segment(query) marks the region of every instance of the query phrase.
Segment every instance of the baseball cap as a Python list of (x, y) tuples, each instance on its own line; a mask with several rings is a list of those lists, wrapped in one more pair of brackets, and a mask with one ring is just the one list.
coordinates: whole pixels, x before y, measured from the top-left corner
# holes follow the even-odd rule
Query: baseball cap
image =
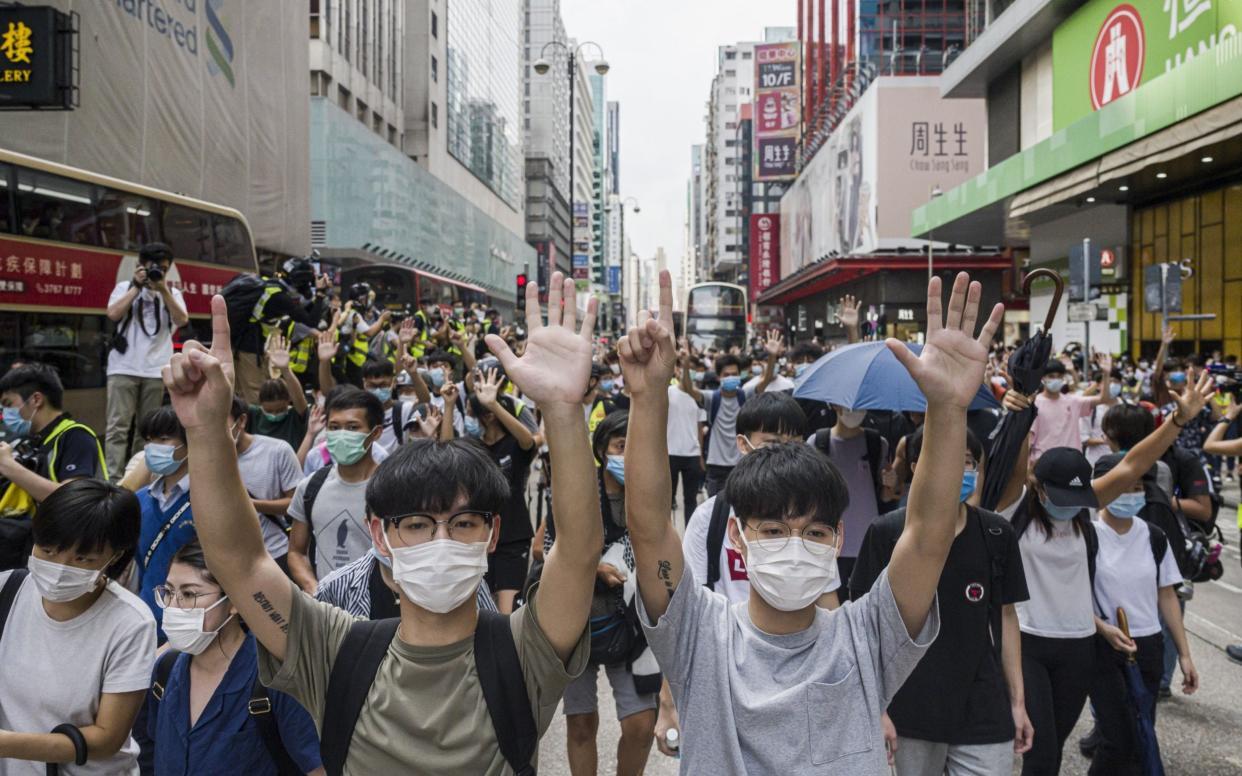
[(1059, 447), (1048, 450), (1041, 455), (1034, 468), (1035, 477), (1043, 488), (1051, 502), (1056, 506), (1073, 507), (1098, 508), (1097, 498), (1091, 484), (1093, 477), (1092, 467), (1082, 452), (1073, 448)]

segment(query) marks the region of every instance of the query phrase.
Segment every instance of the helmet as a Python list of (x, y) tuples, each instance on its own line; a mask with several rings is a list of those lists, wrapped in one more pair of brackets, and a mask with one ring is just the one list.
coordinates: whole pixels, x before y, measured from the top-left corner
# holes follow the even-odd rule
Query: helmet
[(360, 282), (352, 284), (348, 290), (347, 299), (354, 301), (367, 301), (372, 290), (370, 285), (365, 282)]
[(502, 380), (502, 384), (507, 378), (505, 371), (499, 359), (489, 356), (478, 361), (476, 365), (476, 374), (481, 375), (486, 375), (493, 369)]
[(301, 289), (313, 284), (315, 279), (315, 267), (308, 258), (292, 258), (283, 263), (282, 269), (285, 276), (290, 285), (297, 289)]

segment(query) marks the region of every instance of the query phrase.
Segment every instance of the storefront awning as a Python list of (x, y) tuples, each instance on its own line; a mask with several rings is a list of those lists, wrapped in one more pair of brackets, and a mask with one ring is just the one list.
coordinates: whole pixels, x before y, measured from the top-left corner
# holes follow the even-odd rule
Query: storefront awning
[[(791, 276), (756, 297), (755, 303), (762, 305), (785, 305), (877, 272), (900, 271), (927, 271), (927, 254), (904, 256), (866, 256), (831, 260), (815, 265)], [(935, 270), (1003, 270), (1011, 268), (1012, 260), (1008, 255), (1000, 254), (991, 255), (933, 254)]]

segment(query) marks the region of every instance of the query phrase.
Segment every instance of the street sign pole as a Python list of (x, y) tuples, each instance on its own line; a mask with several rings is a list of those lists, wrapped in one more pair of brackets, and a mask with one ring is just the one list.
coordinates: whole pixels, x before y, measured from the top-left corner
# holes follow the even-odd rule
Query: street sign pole
[[(1090, 292), (1091, 280), (1090, 238), (1083, 238), (1083, 278), (1082, 282), (1083, 296), (1083, 301), (1089, 305), (1091, 304), (1091, 296)], [(1092, 355), (1091, 346), (1091, 320), (1084, 321), (1084, 357), (1083, 368), (1090, 380), (1090, 359)], [(1094, 311), (1091, 318), (1095, 318)]]

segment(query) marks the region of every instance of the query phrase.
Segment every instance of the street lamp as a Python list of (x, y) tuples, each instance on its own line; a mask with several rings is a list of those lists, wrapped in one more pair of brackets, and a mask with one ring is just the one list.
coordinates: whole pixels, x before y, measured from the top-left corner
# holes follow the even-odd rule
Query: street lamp
[(575, 119), (574, 115), (575, 105), (576, 60), (579, 53), (589, 46), (594, 46), (600, 55), (593, 66), (597, 74), (604, 76), (610, 71), (610, 65), (604, 57), (602, 47), (590, 40), (572, 48), (556, 39), (545, 43), (532, 67), (537, 75), (545, 75), (551, 71), (551, 63), (545, 56), (549, 48), (562, 48), (568, 56), (569, 100), (569, 180), (570, 222), (569, 229), (571, 258), (574, 254), (575, 184)]

